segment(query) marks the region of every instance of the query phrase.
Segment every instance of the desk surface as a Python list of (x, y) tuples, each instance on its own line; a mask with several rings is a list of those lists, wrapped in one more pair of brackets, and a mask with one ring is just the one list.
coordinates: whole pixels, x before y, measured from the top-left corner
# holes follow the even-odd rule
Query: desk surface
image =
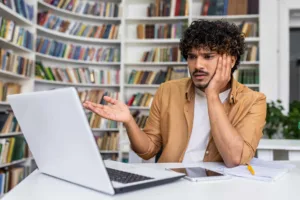
[[(229, 180), (204, 182), (191, 182), (184, 179), (179, 180), (170, 184), (163, 185), (128, 193), (111, 196), (107, 195), (63, 181), (42, 174), (38, 171), (35, 171), (6, 195), (4, 196), (3, 200), (18, 200), (22, 199), (39, 200), (64, 200), (68, 199), (77, 200), (103, 200), (107, 199), (128, 200), (140, 199), (147, 200), (169, 199), (174, 200), (197, 199), (206, 200), (204, 199), (215, 200), (225, 199), (232, 200), (250, 200), (263, 199), (282, 200), (299, 199), (300, 171), (300, 162), (291, 162), (297, 165), (297, 167), (280, 179), (273, 183), (242, 179), (243, 178), (233, 178)], [(183, 165), (178, 163), (169, 164), (142, 164), (143, 166), (159, 168), (172, 167), (179, 167)], [(188, 166), (197, 166), (195, 164)]]

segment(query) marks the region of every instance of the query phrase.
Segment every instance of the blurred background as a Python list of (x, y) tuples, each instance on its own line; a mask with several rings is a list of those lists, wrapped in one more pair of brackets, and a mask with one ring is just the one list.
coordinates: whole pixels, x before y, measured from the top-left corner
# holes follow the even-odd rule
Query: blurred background
[[(300, 0), (96, 0), (0, 0), (0, 7), (0, 169), (0, 195), (4, 195), (36, 168), (34, 157), (31, 153), (22, 134), (22, 130), (14, 116), (6, 97), (10, 94), (22, 93), (68, 87), (76, 87), (81, 101), (89, 100), (98, 103), (106, 104), (101, 97), (108, 95), (126, 103), (139, 126), (142, 130), (148, 117), (153, 96), (161, 83), (189, 76), (186, 62), (181, 56), (178, 46), (183, 31), (196, 19), (223, 20), (235, 23), (246, 36), (246, 49), (239, 67), (234, 76), (237, 80), (253, 90), (264, 93), (267, 97), (267, 120), (263, 137), (257, 149), (256, 156), (266, 160), (300, 160), (300, 6)], [(104, 159), (109, 159), (125, 162), (155, 162), (157, 157), (144, 161), (131, 151), (126, 131), (123, 124), (101, 118), (87, 111), (87, 119), (95, 136), (95, 140)]]

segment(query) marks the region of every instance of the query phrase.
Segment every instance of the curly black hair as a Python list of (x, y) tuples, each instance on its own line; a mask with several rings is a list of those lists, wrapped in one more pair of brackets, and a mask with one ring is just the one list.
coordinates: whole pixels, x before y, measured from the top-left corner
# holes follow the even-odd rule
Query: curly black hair
[(241, 55), (243, 55), (245, 50), (245, 36), (240, 31), (238, 26), (232, 23), (220, 20), (214, 21), (201, 20), (197, 20), (192, 22), (190, 26), (186, 29), (180, 42), (180, 50), (183, 57), (187, 60), (188, 52), (193, 48), (202, 48), (217, 52), (219, 54), (227, 53), (228, 54), (236, 57), (236, 61), (235, 65), (232, 69), (232, 74), (236, 69), (240, 62)]

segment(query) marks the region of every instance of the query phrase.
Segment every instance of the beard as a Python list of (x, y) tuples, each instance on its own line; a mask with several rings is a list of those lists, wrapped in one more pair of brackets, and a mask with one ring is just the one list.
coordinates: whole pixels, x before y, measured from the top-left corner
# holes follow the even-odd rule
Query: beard
[(205, 76), (209, 77), (209, 73), (202, 70), (199, 70), (195, 69), (194, 72), (190, 72), (190, 75), (192, 78), (193, 83), (195, 87), (201, 90), (205, 90), (208, 86), (210, 82), (212, 80), (212, 76), (206, 83), (200, 83), (196, 80), (194, 80), (194, 78), (197, 73), (201, 73), (207, 75)]

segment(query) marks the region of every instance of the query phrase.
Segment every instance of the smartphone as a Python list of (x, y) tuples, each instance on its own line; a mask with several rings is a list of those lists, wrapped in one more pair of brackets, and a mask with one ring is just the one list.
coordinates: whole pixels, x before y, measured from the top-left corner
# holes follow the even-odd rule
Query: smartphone
[(199, 167), (190, 167), (186, 168), (170, 168), (168, 169), (177, 172), (186, 174), (184, 178), (190, 181), (196, 182), (201, 181), (220, 180), (227, 180), (231, 178), (230, 176), (221, 174), (217, 172), (209, 170)]

